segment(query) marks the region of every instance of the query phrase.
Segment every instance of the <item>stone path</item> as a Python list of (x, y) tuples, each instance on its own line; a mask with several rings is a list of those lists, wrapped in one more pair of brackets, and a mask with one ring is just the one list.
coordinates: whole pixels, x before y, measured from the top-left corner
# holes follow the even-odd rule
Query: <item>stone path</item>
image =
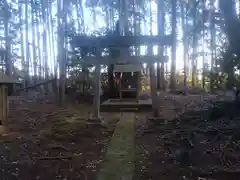
[(135, 113), (129, 112), (125, 112), (121, 114), (121, 116), (120, 120), (117, 125), (115, 131), (108, 147), (106, 155), (105, 160), (99, 172), (97, 180), (132, 180), (134, 172), (135, 165), (134, 162), (134, 151), (135, 147), (134, 142), (135, 134), (134, 130), (135, 124)]

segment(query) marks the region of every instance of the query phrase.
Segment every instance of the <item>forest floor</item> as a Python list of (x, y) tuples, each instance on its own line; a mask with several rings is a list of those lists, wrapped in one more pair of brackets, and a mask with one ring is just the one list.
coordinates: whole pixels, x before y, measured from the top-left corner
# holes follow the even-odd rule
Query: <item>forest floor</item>
[(119, 119), (118, 115), (114, 113), (102, 113), (104, 120), (103, 125), (88, 125), (86, 121), (91, 110), (91, 106), (81, 105), (71, 107), (69, 106), (60, 108), (47, 100), (28, 100), (28, 102), (22, 98), (18, 97), (11, 106), (11, 116), (8, 125), (0, 127), (0, 180), (52, 180), (56, 179), (67, 180), (95, 180), (99, 166), (103, 159), (107, 145), (113, 133), (116, 124)]
[[(175, 98), (176, 103), (172, 103), (172, 111), (168, 108), (163, 111), (162, 117), (156, 120), (146, 120), (147, 118), (140, 116), (139, 121), (136, 121), (136, 148), (135, 152), (136, 156), (135, 173), (134, 180), (171, 180), (176, 179), (181, 180), (239, 180), (240, 171), (240, 103), (223, 101), (217, 101), (219, 98), (206, 97), (206, 100), (199, 104), (194, 100), (196, 96), (186, 96), (179, 98)], [(186, 105), (194, 101), (195, 107)], [(171, 115), (167, 116), (167, 111)]]
[[(173, 180), (237, 180), (240, 173), (239, 167), (240, 151), (240, 106), (236, 103), (224, 101), (217, 102), (218, 97), (209, 95), (191, 95), (187, 96), (166, 94), (159, 99), (160, 118), (153, 120), (148, 118), (152, 113), (136, 113), (132, 115), (117, 113), (101, 113), (105, 122), (101, 125), (87, 125), (86, 121), (91, 111), (91, 105), (70, 105), (60, 108), (53, 104), (49, 99), (25, 98), (17, 97), (11, 104), (11, 115), (8, 125), (0, 127), (0, 180), (51, 180), (57, 179), (66, 180), (88, 180), (103, 179), (116, 180), (117, 174), (119, 180), (125, 172), (116, 170), (126, 168), (126, 178), (136, 180)], [(133, 115), (135, 120), (130, 120)], [(115, 168), (115, 172), (110, 168)]]

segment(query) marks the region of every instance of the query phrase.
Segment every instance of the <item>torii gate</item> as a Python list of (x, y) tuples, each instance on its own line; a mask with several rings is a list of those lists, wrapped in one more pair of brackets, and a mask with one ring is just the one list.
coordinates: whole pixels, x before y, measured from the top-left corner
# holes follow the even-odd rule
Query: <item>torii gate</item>
[[(94, 57), (92, 56), (84, 57), (84, 64), (96, 65), (95, 72), (95, 80), (94, 103), (94, 119), (100, 119), (99, 113), (100, 109), (100, 66), (103, 65), (115, 64), (121, 62), (132, 64), (137, 64), (141, 63), (142, 64), (147, 62), (150, 68), (154, 66), (152, 65), (156, 62), (166, 61), (166, 57), (162, 57), (154, 55), (136, 56), (131, 56), (124, 54), (120, 53), (120, 57), (114, 58), (107, 56), (103, 57), (101, 53), (102, 53), (103, 48), (117, 48), (122, 50), (132, 46), (149, 45), (149, 44), (154, 45), (172, 45), (172, 38), (171, 34), (166, 36), (130, 36), (100, 37), (77, 36), (72, 39), (71, 43), (73, 48), (80, 47), (86, 47), (95, 48), (96, 52), (96, 56)], [(155, 83), (156, 78), (154, 73), (150, 74), (151, 82), (151, 87), (152, 91), (151, 92), (153, 101), (152, 102), (152, 106), (154, 110), (157, 108), (154, 100), (156, 95), (156, 81)]]

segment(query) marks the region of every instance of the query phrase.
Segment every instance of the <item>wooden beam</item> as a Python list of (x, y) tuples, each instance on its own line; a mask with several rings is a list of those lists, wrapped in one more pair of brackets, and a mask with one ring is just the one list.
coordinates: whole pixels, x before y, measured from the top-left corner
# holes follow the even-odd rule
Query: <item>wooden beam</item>
[(124, 64), (122, 65), (115, 65), (114, 68), (114, 72), (137, 72), (141, 71), (142, 67), (142, 65), (140, 64)]
[(71, 44), (74, 48), (77, 47), (99, 47), (103, 48), (116, 47), (126, 47), (144, 45), (150, 45), (148, 44), (157, 45), (171, 45), (172, 43), (172, 35), (168, 35), (162, 36), (159, 35), (155, 36), (107, 36), (94, 37), (86, 36), (76, 36), (72, 37)]
[(83, 60), (83, 64), (93, 65), (94, 64), (100, 64), (104, 65), (120, 63), (127, 63), (131, 64), (142, 63), (148, 63), (163, 62), (167, 62), (168, 60), (168, 56), (162, 56), (164, 57), (156, 56), (149, 56), (145, 55), (147, 56), (129, 56), (125, 57), (113, 58), (108, 56), (99, 58), (93, 57), (85, 57)]

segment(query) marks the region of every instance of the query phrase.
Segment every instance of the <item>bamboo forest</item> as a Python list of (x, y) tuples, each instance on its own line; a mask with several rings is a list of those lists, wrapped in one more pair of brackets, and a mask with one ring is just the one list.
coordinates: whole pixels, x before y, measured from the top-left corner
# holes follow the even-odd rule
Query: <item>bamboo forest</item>
[(240, 11), (240, 0), (0, 0), (0, 180), (151, 180), (239, 180), (240, 172), (240, 101)]

